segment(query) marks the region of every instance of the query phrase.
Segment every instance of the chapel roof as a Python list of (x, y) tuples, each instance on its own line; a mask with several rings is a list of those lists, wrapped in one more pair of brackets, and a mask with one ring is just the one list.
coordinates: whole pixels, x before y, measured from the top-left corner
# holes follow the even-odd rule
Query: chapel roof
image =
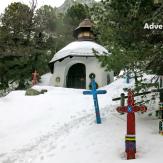
[(71, 56), (88, 56), (95, 57), (94, 52), (93, 54), (93, 49), (99, 53), (96, 55), (107, 55), (105, 54), (109, 52), (102, 46), (94, 42), (90, 41), (75, 41), (70, 43), (62, 49), (56, 53), (50, 62), (50, 63), (55, 62), (61, 59)]
[(93, 24), (90, 19), (84, 19), (79, 25), (76, 29), (77, 29), (81, 27), (92, 27), (93, 25)]

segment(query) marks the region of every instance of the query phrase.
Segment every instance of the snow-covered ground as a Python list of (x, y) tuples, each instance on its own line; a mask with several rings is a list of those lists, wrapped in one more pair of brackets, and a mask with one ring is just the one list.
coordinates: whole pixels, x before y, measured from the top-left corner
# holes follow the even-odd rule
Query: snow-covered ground
[(163, 143), (163, 136), (158, 134), (158, 124), (159, 120), (156, 117), (148, 115), (155, 104), (150, 103), (149, 105), (148, 112), (143, 114), (139, 113), (136, 113), (137, 145), (137, 152), (135, 160), (126, 160), (124, 150), (124, 139), (126, 132), (126, 115), (121, 115), (115, 111), (120, 102), (113, 102), (112, 97), (118, 97), (123, 91), (123, 87), (128, 87), (133, 85), (133, 81), (131, 84), (126, 84), (124, 79), (120, 78), (113, 83), (103, 88), (107, 90), (107, 94), (98, 96), (102, 120), (102, 124), (98, 125), (95, 122), (95, 117), (92, 96), (85, 96), (82, 94), (83, 90), (61, 88), (57, 88), (43, 85), (48, 85), (48, 79), (50, 75), (45, 75), (42, 84), (34, 87), (39, 90), (47, 88), (48, 92), (44, 94), (36, 96), (25, 96), (25, 91), (14, 91), (5, 97), (0, 98), (0, 163), (106, 163), (110, 162), (119, 163), (127, 162), (138, 163), (162, 163)]

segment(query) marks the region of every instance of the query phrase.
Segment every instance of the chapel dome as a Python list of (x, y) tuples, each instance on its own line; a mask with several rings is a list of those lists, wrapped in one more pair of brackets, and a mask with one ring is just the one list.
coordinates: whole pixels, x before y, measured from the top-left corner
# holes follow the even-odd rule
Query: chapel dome
[(50, 62), (51, 63), (53, 63), (59, 60), (61, 60), (67, 57), (74, 57), (72, 56), (81, 57), (95, 57), (95, 54), (93, 53), (93, 49), (99, 53), (97, 55), (101, 56), (102, 55), (107, 55), (105, 54), (109, 52), (102, 46), (94, 42), (90, 41), (75, 41), (71, 43), (70, 43), (62, 49), (56, 53)]

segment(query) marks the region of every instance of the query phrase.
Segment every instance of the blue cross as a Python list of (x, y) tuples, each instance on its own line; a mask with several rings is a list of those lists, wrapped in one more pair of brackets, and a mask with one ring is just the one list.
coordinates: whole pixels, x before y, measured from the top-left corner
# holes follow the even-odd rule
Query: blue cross
[(127, 71), (126, 78), (126, 83), (130, 83), (130, 75)]
[(101, 120), (99, 106), (98, 101), (97, 94), (105, 94), (108, 92), (105, 90), (96, 90), (96, 83), (94, 79), (93, 78), (91, 82), (92, 90), (90, 91), (83, 91), (83, 94), (86, 95), (93, 95), (94, 104), (96, 115), (96, 120), (97, 124), (101, 124)]

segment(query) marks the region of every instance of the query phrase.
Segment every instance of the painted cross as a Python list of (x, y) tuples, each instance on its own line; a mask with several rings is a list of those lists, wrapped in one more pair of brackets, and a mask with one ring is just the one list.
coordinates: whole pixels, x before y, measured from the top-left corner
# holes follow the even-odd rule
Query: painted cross
[(126, 112), (127, 114), (127, 134), (125, 138), (125, 142), (126, 146), (125, 152), (127, 153), (127, 159), (135, 159), (136, 148), (136, 144), (135, 129), (135, 112), (141, 111), (142, 112), (146, 112), (147, 109), (146, 106), (143, 105), (139, 106), (135, 106), (134, 99), (134, 94), (129, 88), (128, 93), (128, 105), (126, 106), (122, 106), (117, 108), (117, 111), (121, 113), (122, 113)]
[(32, 73), (32, 85), (34, 85), (38, 83), (39, 72), (38, 74), (36, 70)]
[(96, 116), (96, 120), (97, 124), (101, 124), (101, 120), (99, 106), (98, 101), (97, 94), (105, 94), (108, 92), (105, 90), (96, 90), (96, 83), (94, 79), (91, 79), (91, 83), (92, 89), (91, 91), (83, 91), (83, 94), (86, 95), (93, 95), (94, 104)]
[(130, 76), (129, 72), (127, 72), (126, 77), (126, 82), (127, 84), (130, 83)]

